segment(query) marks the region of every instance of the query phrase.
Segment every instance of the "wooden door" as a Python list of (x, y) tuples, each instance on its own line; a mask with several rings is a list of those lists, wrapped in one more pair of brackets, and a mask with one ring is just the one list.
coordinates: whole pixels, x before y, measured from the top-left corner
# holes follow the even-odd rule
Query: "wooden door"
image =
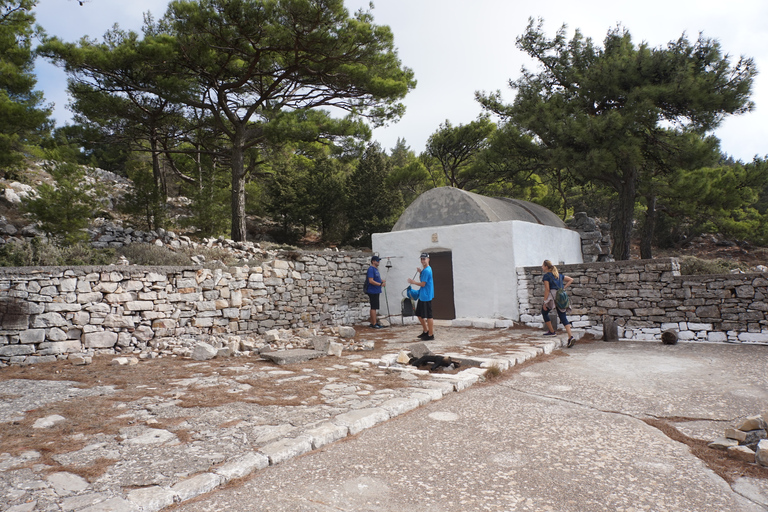
[(430, 253), (430, 266), (432, 266), (435, 295), (432, 303), (434, 319), (440, 319), (451, 320), (455, 318), (454, 292), (453, 282), (452, 254), (449, 250), (445, 252)]

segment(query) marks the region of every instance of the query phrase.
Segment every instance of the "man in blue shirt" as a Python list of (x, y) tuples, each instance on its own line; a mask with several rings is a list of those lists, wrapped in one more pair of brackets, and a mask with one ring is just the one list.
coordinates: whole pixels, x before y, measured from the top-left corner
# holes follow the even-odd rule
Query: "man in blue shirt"
[(429, 254), (423, 252), (420, 257), (423, 268), (416, 268), (420, 274), (419, 281), (408, 279), (409, 284), (420, 286), (418, 302), (416, 308), (416, 315), (422, 325), (423, 331), (417, 338), (425, 341), (434, 340), (433, 323), (432, 301), (434, 297), (434, 287), (432, 270), (429, 264)]
[(377, 317), (377, 313), (380, 308), (380, 295), (385, 282), (381, 277), (378, 268), (380, 261), (380, 256), (373, 255), (371, 259), (371, 264), (368, 269), (367, 274), (367, 283), (366, 292), (370, 301), (370, 327), (378, 329), (382, 327), (378, 322)]

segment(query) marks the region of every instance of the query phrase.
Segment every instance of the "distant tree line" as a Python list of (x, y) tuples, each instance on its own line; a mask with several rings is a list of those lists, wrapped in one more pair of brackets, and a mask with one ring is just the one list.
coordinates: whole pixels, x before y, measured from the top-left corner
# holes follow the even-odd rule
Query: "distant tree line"
[[(541, 20), (530, 20), (526, 31), (516, 39), (516, 47), (534, 59), (537, 67), (508, 82), (516, 94), (511, 104), (503, 103), (500, 92), (475, 93), (483, 113), (472, 123), (455, 125), (448, 120), (438, 126), (418, 155), (400, 138), (393, 149), (370, 143), (370, 125), (395, 122), (405, 113), (401, 101), (416, 85), (413, 72), (400, 63), (389, 27), (376, 25), (369, 10), (349, 14), (341, 0), (213, 0), (173, 1), (159, 20), (147, 15), (140, 34), (114, 27), (99, 41), (84, 39), (72, 44), (47, 35), (33, 23), (36, 0), (0, 0), (0, 170), (10, 177), (30, 158), (46, 159), (60, 182), (26, 208), (65, 244), (99, 204), (88, 200), (98, 188), (83, 194), (73, 163), (101, 167), (131, 179), (135, 187), (119, 207), (140, 228), (171, 227), (166, 199), (183, 195), (191, 200), (187, 222), (201, 236), (225, 235), (239, 241), (268, 224), (274, 237), (291, 242), (313, 232), (326, 244), (369, 244), (372, 233), (389, 230), (404, 209), (423, 192), (433, 187), (450, 186), (489, 195), (513, 197), (543, 204), (566, 219), (577, 210), (611, 222), (614, 256), (628, 260), (632, 239), (640, 239), (640, 257), (652, 258), (652, 247), (670, 247), (687, 237), (710, 231), (761, 245), (768, 245), (768, 171), (763, 157), (744, 164), (723, 154), (713, 133), (725, 117), (753, 110), (750, 94), (756, 70), (752, 59), (743, 57), (732, 63), (715, 39), (681, 37), (660, 48), (634, 43), (625, 27), (610, 29), (601, 45), (577, 32), (568, 40), (565, 26), (547, 38)], [(66, 69), (74, 123), (54, 130), (50, 110), (34, 87), (33, 60), (38, 54)], [(65, 211), (66, 228), (56, 227), (56, 218), (41, 218), (52, 205)], [(260, 218), (260, 226), (247, 226), (247, 218)]]

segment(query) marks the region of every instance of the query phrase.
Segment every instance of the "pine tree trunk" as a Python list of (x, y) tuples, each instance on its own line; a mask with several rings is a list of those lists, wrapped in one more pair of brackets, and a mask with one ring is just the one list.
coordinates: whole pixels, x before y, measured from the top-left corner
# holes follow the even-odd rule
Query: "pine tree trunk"
[(649, 195), (646, 197), (647, 203), (647, 208), (640, 248), (642, 259), (652, 259), (652, 244), (657, 216), (656, 207), (656, 195)]
[(231, 238), (235, 241), (246, 241), (245, 193), (245, 179), (243, 146), (240, 142), (241, 138), (235, 137), (233, 141), (231, 169), (232, 174), (231, 207), (232, 214), (231, 225)]
[(628, 260), (630, 257), (631, 237), (634, 219), (634, 209), (636, 194), (637, 170), (634, 166), (624, 170), (623, 177), (619, 191), (619, 205), (617, 217), (612, 226), (613, 246), (612, 250), (614, 257), (618, 260)]

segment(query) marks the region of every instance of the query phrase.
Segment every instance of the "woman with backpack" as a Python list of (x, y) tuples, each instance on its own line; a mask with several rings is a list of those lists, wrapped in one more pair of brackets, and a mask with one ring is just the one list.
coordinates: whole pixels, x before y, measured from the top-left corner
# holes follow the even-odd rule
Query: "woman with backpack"
[(542, 310), (542, 316), (547, 329), (545, 336), (556, 336), (549, 317), (549, 311), (555, 309), (561, 324), (565, 327), (568, 337), (567, 347), (570, 348), (575, 344), (575, 340), (572, 334), (570, 322), (567, 318), (566, 312), (570, 310), (570, 304), (566, 296), (559, 306), (555, 303), (558, 290), (564, 290), (574, 281), (571, 277), (558, 274), (557, 268), (548, 260), (544, 260), (542, 267), (544, 273), (543, 280), (545, 288), (545, 295)]

